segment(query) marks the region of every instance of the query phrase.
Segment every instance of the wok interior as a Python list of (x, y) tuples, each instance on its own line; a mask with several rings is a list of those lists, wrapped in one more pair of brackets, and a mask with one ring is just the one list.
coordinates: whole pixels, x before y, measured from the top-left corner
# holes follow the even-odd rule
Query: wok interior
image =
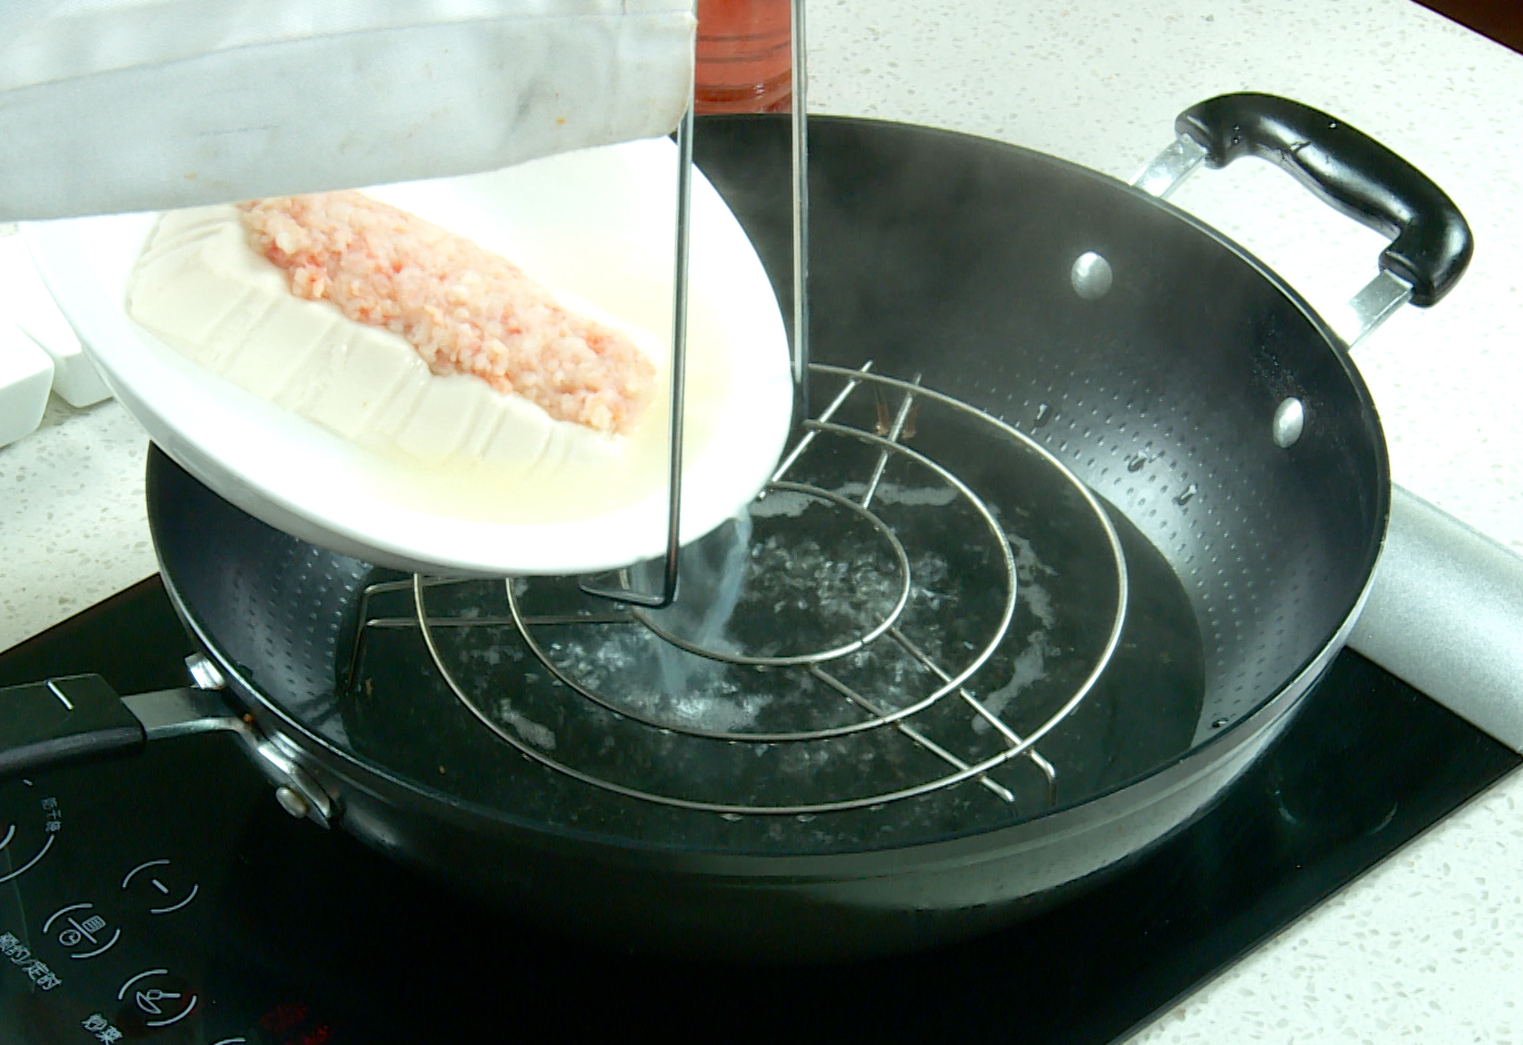
[[(477, 804), (518, 821), (647, 845), (771, 853), (886, 848), (998, 827), (1083, 801), (1168, 764), (1261, 704), (1325, 645), (1355, 604), (1378, 546), (1385, 475), (1380, 439), (1362, 387), (1291, 299), (1230, 248), (1175, 215), (1088, 172), (1019, 150), (925, 129), (819, 119), (811, 122), (813, 358), (909, 378), (966, 401), (1032, 435), (1104, 498), (1125, 547), (1132, 590), (1123, 642), (1096, 691), (1038, 747), (1058, 769), (1056, 792), (1028, 758), (993, 773), (1013, 802), (974, 782), (885, 806), (807, 817), (739, 817), (662, 806), (596, 788), (524, 758), (480, 723), (445, 686), (415, 631), (366, 636), (357, 686), (342, 689), (358, 624), (360, 591), (379, 571), (272, 531), (225, 504), (162, 458), (154, 463), (149, 505), (164, 570), (216, 647), (268, 699), (334, 745), (416, 786)], [(916, 778), (945, 767), (888, 728), (836, 740), (823, 761), (802, 744), (772, 755), (763, 773), (750, 746), (708, 742), (700, 749), (648, 729), (633, 733), (615, 714), (562, 692), (502, 630), (446, 629), (444, 659), (465, 667), (475, 702), (521, 738), (628, 784), (680, 790), (717, 783), (723, 795), (801, 798), (864, 786)], [(981, 698), (1005, 699), (1004, 717), (1018, 730), (1044, 720), (1095, 653), (1108, 583), (1096, 533), (1031, 454), (994, 455), (954, 417), (928, 412), (911, 444), (948, 465), (992, 504), (1025, 562), (1010, 641), (967, 685)], [(907, 608), (906, 630), (943, 647), (980, 631), (997, 601), (974, 527), (934, 505), (887, 507), (911, 557), (942, 556)], [(698, 137), (698, 158), (753, 237), (785, 303), (789, 278), (786, 122), (746, 119), (711, 122)], [(996, 741), (954, 700), (940, 702), (916, 724), (977, 757)], [(681, 715), (665, 680), (631, 686), (627, 660), (602, 669), (598, 687), (655, 715)], [(811, 700), (783, 688), (767, 695), (746, 729), (793, 705), (819, 709), (810, 729), (844, 722), (843, 702)], [(502, 601), (501, 584), (438, 589), (429, 613), (478, 613)], [(1106, 257), (1116, 278), (1104, 298), (1081, 299), (1069, 279), (1074, 258), (1090, 250)], [(1307, 435), (1286, 451), (1269, 438), (1273, 409), (1289, 394), (1306, 403)], [(842, 488), (859, 479), (858, 463), (827, 455), (809, 465), (821, 486)], [(886, 572), (861, 543), (821, 555), (863, 576)], [(724, 558), (737, 535), (721, 533), (687, 556)], [(525, 601), (573, 598), (540, 580), (524, 587)], [(902, 491), (926, 480), (907, 472), (885, 478)], [(406, 615), (410, 607), (372, 605), (369, 614)], [(549, 634), (561, 657), (576, 640)], [(872, 618), (881, 602), (865, 597), (859, 612)]]
[[(1180, 214), (1080, 167), (964, 136), (892, 124), (829, 124), (829, 145), (813, 151), (813, 201), (843, 201), (812, 213), (815, 348), (848, 365), (871, 356), (883, 372), (924, 371), (925, 383), (981, 407), (1037, 438), (1133, 524), (1173, 567), (1195, 608), (1205, 646), (1206, 700), (1197, 739), (1209, 737), (1213, 722), (1239, 719), (1305, 664), (1350, 613), (1369, 574), (1383, 532), (1387, 476), (1382, 438), (1364, 385), (1296, 303), (1245, 257)], [(1107, 259), (1114, 276), (1110, 292), (1095, 301), (1078, 296), (1070, 276), (1075, 259), (1091, 251)], [(1270, 438), (1273, 412), (1288, 395), (1303, 400), (1307, 434), (1282, 451)], [(761, 248), (768, 269), (787, 271), (784, 239)]]

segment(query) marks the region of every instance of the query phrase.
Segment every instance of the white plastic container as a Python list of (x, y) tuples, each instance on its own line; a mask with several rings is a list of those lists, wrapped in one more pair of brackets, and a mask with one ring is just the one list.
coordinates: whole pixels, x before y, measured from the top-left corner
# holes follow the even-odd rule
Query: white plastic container
[(78, 337), (38, 275), (22, 237), (0, 238), (0, 314), (16, 326), (52, 358), (54, 366), (53, 391), (73, 407), (82, 408), (109, 398), (111, 394), (83, 348)]
[(30, 433), (37, 428), (46, 405), (54, 374), (54, 365), (50, 356), (7, 320), (0, 319), (0, 446), (6, 445)]

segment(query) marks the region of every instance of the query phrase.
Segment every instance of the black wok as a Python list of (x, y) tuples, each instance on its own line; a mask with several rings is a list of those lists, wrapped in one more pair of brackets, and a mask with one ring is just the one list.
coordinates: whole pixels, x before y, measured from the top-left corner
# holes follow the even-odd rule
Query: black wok
[[(522, 758), (446, 688), (413, 629), (382, 637), (361, 626), (362, 589), (389, 575), (268, 528), (221, 501), (155, 449), (148, 466), (148, 510), (168, 592), (254, 730), (232, 715), (205, 717), (206, 697), (180, 695), (173, 710), (142, 696), (127, 701), (152, 732), (232, 727), (247, 739), (288, 809), (334, 825), (464, 891), (564, 930), (633, 946), (751, 958), (817, 959), (928, 946), (1012, 921), (1137, 854), (1203, 810), (1274, 740), (1343, 643), (1364, 596), (1385, 530), (1390, 485), (1379, 419), (1343, 344), (1295, 293), (1243, 251), (1181, 212), (1103, 176), (1020, 148), (926, 128), (844, 119), (811, 119), (813, 349), (816, 361), (918, 379), (1028, 434), (1093, 488), (1121, 537), (1130, 578), (1122, 640), (1097, 686), (1041, 743), (1058, 772), (1049, 782), (1026, 760), (1001, 768), (1004, 802), (973, 780), (919, 797), (816, 816), (736, 816), (647, 802)], [(1406, 164), (1348, 127), (1280, 99), (1232, 95), (1192, 109), (1179, 122), (1222, 162), (1247, 149), (1278, 159), (1344, 208), (1397, 237), (1381, 260), (1430, 305), (1457, 279), (1470, 255), (1469, 230), (1446, 197)], [(979, 696), (1008, 691), (1043, 626), (1044, 674), (1062, 678), (1087, 661), (1115, 585), (1079, 538), (1068, 496), (1037, 472), (1013, 474), (927, 409), (916, 444), (956, 465), (1036, 560), (1063, 564), (1023, 578), (1009, 650), (967, 683)], [(729, 117), (702, 124), (695, 155), (748, 230), (786, 298), (789, 223), (786, 120)], [(6, 693), (11, 771), (50, 755), (87, 754), (141, 742), (142, 728), (92, 682)], [(621, 772), (745, 776), (732, 753), (707, 766), (627, 744), (614, 715), (566, 711), (549, 695), (508, 690), (500, 714), (550, 723), (556, 756), (607, 731)], [(970, 564), (953, 558), (941, 572), (942, 596), (917, 612), (952, 630), (989, 587)], [(456, 658), (497, 666), (520, 656), (494, 639), (456, 640)], [(1112, 275), (1103, 291), (1074, 268), (1083, 254), (1102, 255)], [(1295, 398), (1303, 420), (1296, 438), (1285, 439), (1282, 403)], [(942, 528), (907, 515), (906, 533)]]

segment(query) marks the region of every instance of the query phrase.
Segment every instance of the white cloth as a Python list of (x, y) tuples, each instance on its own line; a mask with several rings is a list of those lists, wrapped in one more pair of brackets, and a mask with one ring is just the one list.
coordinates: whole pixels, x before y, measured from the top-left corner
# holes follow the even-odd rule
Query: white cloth
[(495, 169), (543, 155), (666, 133), (678, 124), (692, 88), (694, 31), (693, 0), (6, 0), (0, 4), (0, 221), (185, 206)]

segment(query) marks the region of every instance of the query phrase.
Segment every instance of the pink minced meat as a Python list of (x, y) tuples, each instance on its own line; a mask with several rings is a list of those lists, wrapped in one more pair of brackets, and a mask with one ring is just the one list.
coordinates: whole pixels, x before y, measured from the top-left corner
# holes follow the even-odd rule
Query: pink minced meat
[(520, 394), (553, 417), (604, 432), (626, 433), (636, 425), (653, 388), (654, 365), (627, 333), (565, 310), (550, 292), (506, 260), (449, 231), (357, 192), (347, 191), (257, 200), (240, 205), (254, 248), (289, 275), (291, 291), (301, 298), (330, 301), (352, 320), (391, 330), (411, 343), (435, 374), (462, 373), (478, 376), (500, 392)]

